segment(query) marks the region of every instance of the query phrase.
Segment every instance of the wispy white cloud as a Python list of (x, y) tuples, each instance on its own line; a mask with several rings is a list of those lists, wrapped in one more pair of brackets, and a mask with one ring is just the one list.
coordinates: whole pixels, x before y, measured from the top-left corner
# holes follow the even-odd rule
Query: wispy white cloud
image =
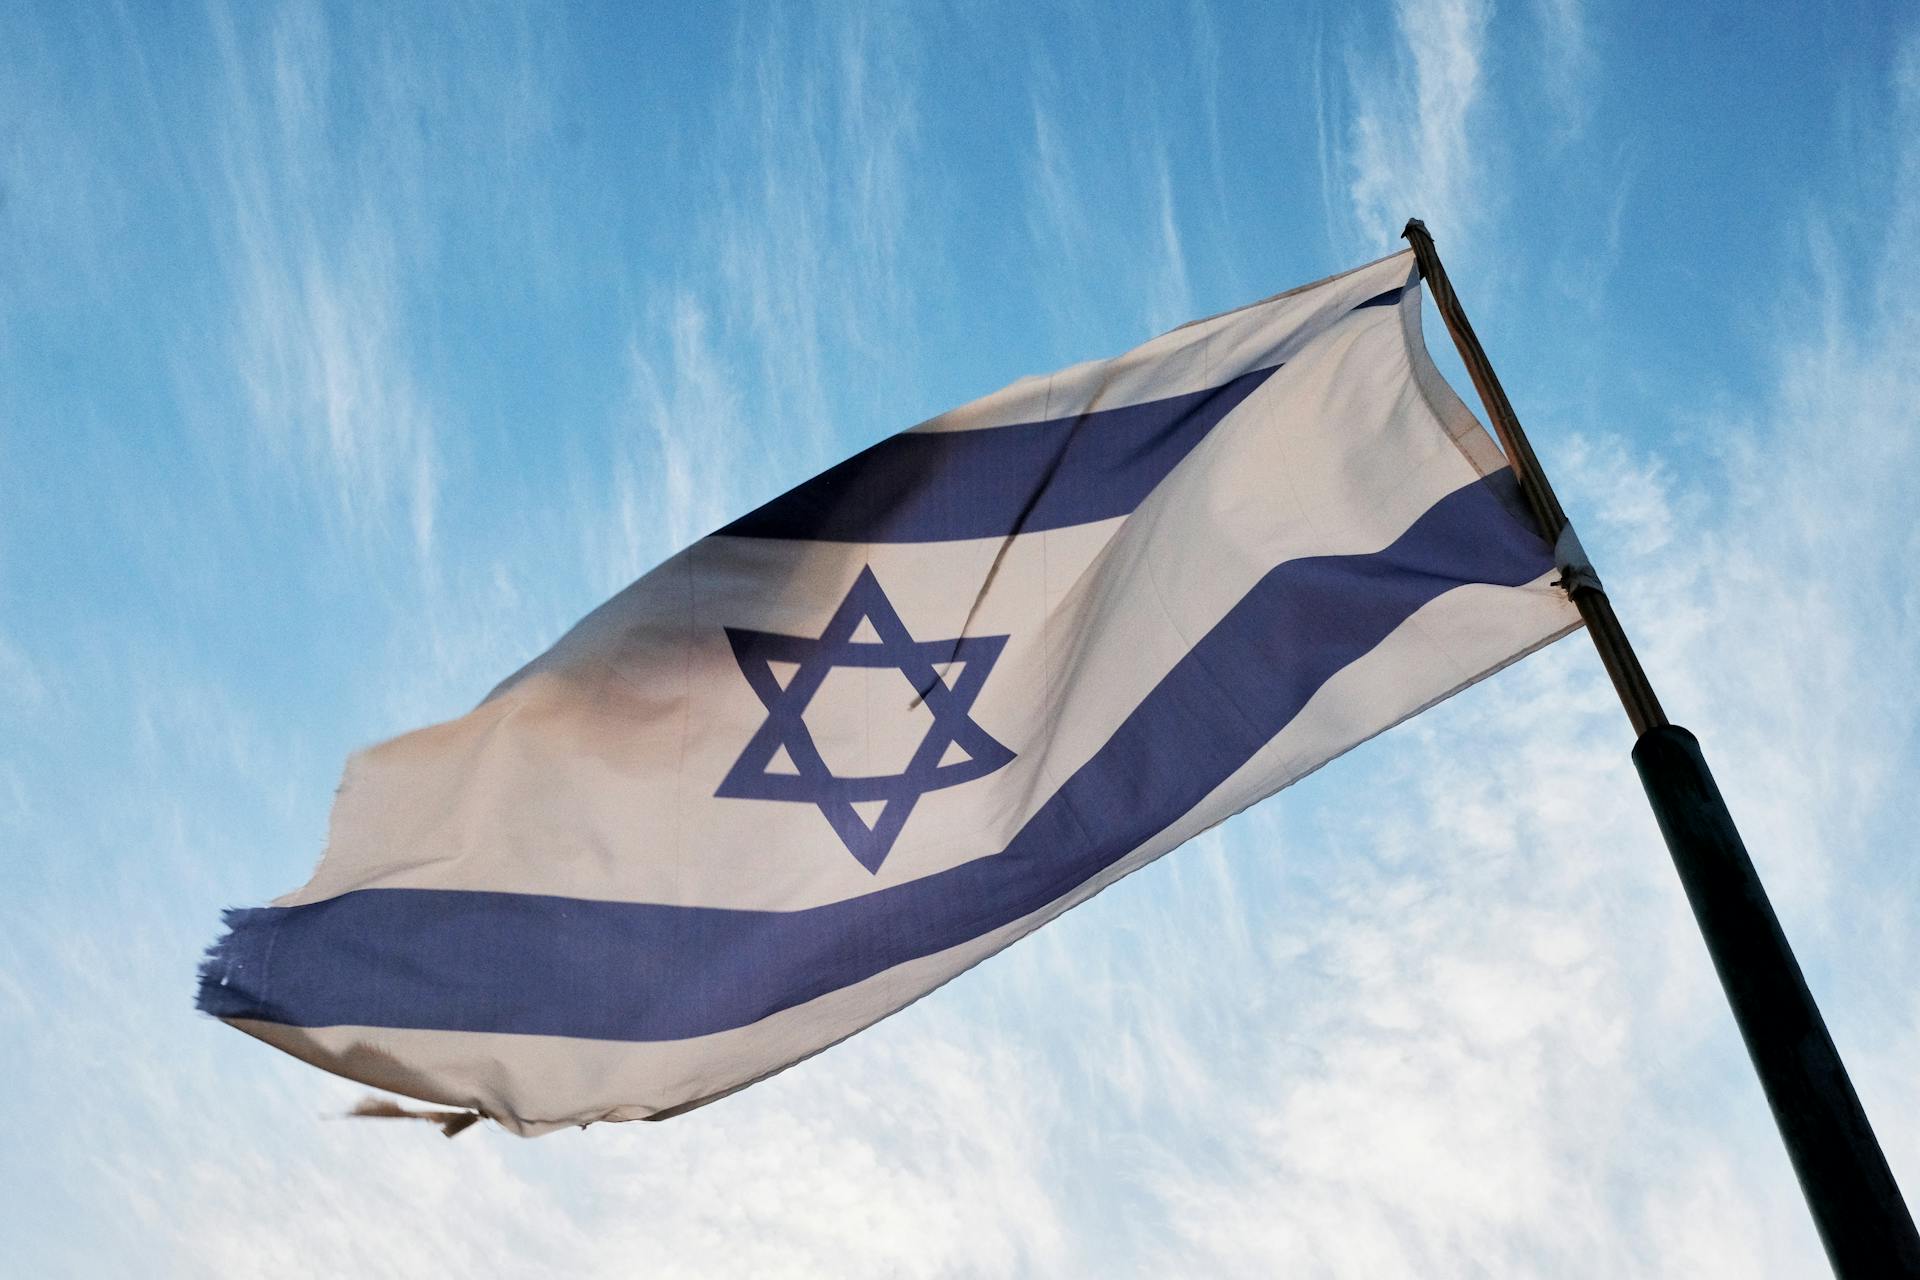
[[(266, 10), (213, 6), (208, 10), (220, 69), (211, 179), (227, 198), (209, 211), (219, 264), (232, 297), (226, 361), (207, 362), (203, 344), (178, 354), (184, 393), (193, 405), (219, 403), (218, 379), (207, 371), (229, 364), (244, 396), (246, 442), (291, 475), (341, 535), (408, 542), (420, 567), (432, 567), (445, 466), (444, 394), (430, 378), (443, 302), (426, 291), (449, 249), (471, 254), (477, 246), (458, 239), (474, 223), (530, 267), (550, 260), (544, 201), (519, 191), (510, 178), (535, 161), (554, 118), (537, 65), (552, 56), (531, 18), (507, 11), (488, 22), (454, 19), (429, 32), (402, 13), (294, 2)], [(230, 448), (228, 420), (198, 408), (209, 448)]]
[(1533, 0), (1532, 9), (1542, 50), (1541, 86), (1553, 107), (1563, 139), (1580, 133), (1591, 116), (1596, 60), (1584, 0)]
[(234, 311), (231, 336), (234, 367), (244, 388), (253, 442), (279, 461), (312, 476), (327, 509), (349, 533), (380, 532), (398, 515), (423, 560), (431, 555), (436, 500), (434, 415), (416, 379), (407, 321), (405, 257), (423, 246), (408, 243), (398, 205), (417, 196), (418, 178), (406, 181), (409, 121), (405, 113), (366, 138), (343, 144), (333, 120), (366, 104), (338, 101), (339, 85), (355, 83), (334, 65), (357, 58), (354, 48), (341, 49), (327, 13), (316, 5), (288, 5), (267, 18), (268, 30), (253, 32), (223, 9), (211, 11), (225, 79), (225, 134), (220, 160), (231, 205), (224, 220)]
[(1353, 48), (1347, 52), (1347, 77), (1354, 106), (1344, 147), (1348, 173), (1348, 192), (1359, 237), (1368, 244), (1392, 243), (1407, 217), (1416, 214), (1452, 227), (1471, 225), (1487, 202), (1473, 127), (1483, 96), (1487, 30), (1493, 7), (1484, 0), (1403, 0), (1395, 8), (1395, 52), (1389, 59), (1370, 57)]
[(789, 18), (741, 37), (739, 82), (724, 110), (726, 121), (750, 120), (752, 128), (723, 130), (712, 176), (719, 199), (706, 213), (703, 239), (717, 255), (717, 301), (726, 332), (752, 354), (736, 376), (779, 412), (784, 438), (808, 464), (824, 462), (839, 412), (861, 405), (860, 397), (824, 383), (825, 343), (901, 359), (912, 339), (900, 274), (908, 213), (916, 198), (913, 159), (919, 111), (911, 69), (915, 55), (908, 32), (883, 14), (841, 14), (795, 30)]
[(1162, 147), (1157, 160), (1157, 222), (1155, 242), (1156, 252), (1150, 265), (1148, 328), (1154, 331), (1167, 330), (1191, 318), (1195, 311), (1179, 217), (1174, 198), (1174, 183), (1166, 151)]
[[(817, 470), (844, 448), (848, 426), (881, 419), (884, 389), (901, 383), (881, 370), (912, 365), (913, 310), (902, 272), (927, 249), (907, 235), (926, 186), (915, 168), (919, 113), (912, 34), (887, 14), (863, 11), (798, 17), (782, 9), (766, 26), (743, 27), (732, 51), (732, 86), (716, 107), (701, 174), (712, 199), (696, 208), (684, 228), (687, 249), (670, 278), (648, 281), (628, 345), (628, 389), (608, 468), (592, 463), (592, 474), (610, 476), (614, 538), (594, 537), (597, 581), (621, 583), (750, 505)], [(876, 376), (857, 384), (829, 381), (825, 371), (840, 359), (870, 360)]]
[(628, 351), (629, 411), (638, 435), (621, 435), (642, 445), (616, 449), (612, 478), (618, 546), (589, 549), (606, 589), (621, 587), (670, 553), (719, 526), (742, 505), (738, 467), (726, 464), (747, 454), (750, 448), (741, 382), (716, 348), (708, 308), (690, 291), (682, 290), (652, 312), (647, 342), (634, 337)]
[(1212, 206), (1209, 212), (1210, 223), (1216, 233), (1225, 234), (1229, 213), (1225, 157), (1221, 126), (1220, 95), (1222, 49), (1217, 18), (1210, 0), (1192, 0), (1189, 7), (1191, 55), (1196, 86), (1197, 105), (1204, 133), (1208, 177), (1211, 185)]
[[(1116, 329), (1137, 338), (1168, 329), (1194, 317), (1194, 305), (1182, 211), (1172, 149), (1157, 109), (1144, 110), (1140, 126), (1127, 132), (1138, 143), (1115, 152), (1106, 148), (1107, 136), (1090, 134), (1082, 123), (1093, 107), (1083, 85), (1066, 86), (1044, 61), (1034, 71), (1031, 149), (1026, 158), (1025, 220), (1033, 242), (1047, 247), (1044, 260), (1059, 279), (1029, 286), (1063, 316), (1066, 328), (1087, 306), (1107, 306), (1103, 298), (1122, 277), (1129, 282), (1137, 324)], [(1216, 198), (1208, 215), (1216, 224), (1222, 215), (1218, 139), (1210, 137), (1209, 163), (1214, 173)], [(1128, 193), (1116, 200), (1115, 189)]]
[(1037, 94), (1032, 109), (1033, 135), (1026, 213), (1028, 226), (1034, 239), (1070, 261), (1081, 257), (1094, 238), (1089, 209), (1080, 192), (1072, 153), (1054, 112)]

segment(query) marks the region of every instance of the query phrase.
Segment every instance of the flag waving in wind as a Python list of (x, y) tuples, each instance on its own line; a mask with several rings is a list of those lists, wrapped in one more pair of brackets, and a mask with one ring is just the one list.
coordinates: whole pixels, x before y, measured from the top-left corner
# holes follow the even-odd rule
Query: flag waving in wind
[(1579, 625), (1499, 451), (1430, 363), (1419, 334), (1420, 281), (1410, 252), (1169, 333), (1119, 357), (1029, 379), (871, 447), (682, 551), (597, 609), (464, 717), (367, 749), (347, 765), (324, 858), (311, 883), (266, 908), (237, 910), (203, 968), (199, 1007), (317, 1066), (400, 1093), (474, 1109), (518, 1132), (674, 1114), (761, 1079), (887, 1016), (1132, 871), (1370, 737)]

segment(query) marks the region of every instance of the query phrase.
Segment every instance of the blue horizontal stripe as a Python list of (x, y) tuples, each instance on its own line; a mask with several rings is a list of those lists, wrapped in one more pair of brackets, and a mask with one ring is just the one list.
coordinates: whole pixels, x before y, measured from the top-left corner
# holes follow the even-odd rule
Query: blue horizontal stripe
[(1551, 555), (1521, 514), (1511, 472), (1503, 471), (1446, 496), (1380, 553), (1293, 559), (1268, 572), (1173, 668), (1092, 758), (1059, 788), (1000, 853), (855, 898), (796, 911), (733, 910), (487, 892), (415, 889), (367, 889), (299, 907), (238, 910), (204, 968), (198, 1006), (213, 1015), (306, 1026), (353, 1025), (544, 1034), (627, 1041), (674, 1040), (741, 1027), (915, 959), (967, 942), (1051, 904), (1175, 822), (1281, 731), (1330, 677), (1374, 648), (1420, 606), (1463, 583), (1525, 584), (1551, 568)]
[[(952, 432), (906, 432), (880, 442), (718, 530), (739, 537), (887, 543), (928, 542), (1005, 536), (1071, 526), (1130, 514), (1213, 428), (1274, 372), (1275, 366), (1251, 371), (1217, 387), (1134, 405), (1092, 410), (1050, 420)], [(1407, 286), (1397, 287), (1357, 303), (1350, 311), (1397, 303)]]
[(994, 537), (1066, 527), (1130, 514), (1215, 426), (1275, 371), (1265, 367), (1204, 391), (1044, 421), (962, 431), (904, 433), (879, 442), (722, 528), (720, 534), (742, 537), (890, 543), (925, 542)]

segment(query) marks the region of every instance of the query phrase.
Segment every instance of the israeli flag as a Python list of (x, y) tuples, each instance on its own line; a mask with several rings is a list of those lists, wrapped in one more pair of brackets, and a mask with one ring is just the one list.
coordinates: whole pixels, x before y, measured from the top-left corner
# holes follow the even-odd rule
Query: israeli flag
[(874, 446), (682, 551), (604, 604), (462, 718), (367, 749), (348, 763), (325, 857), (310, 883), (266, 908), (233, 911), (202, 972), (199, 1008), (306, 1061), (379, 1088), (476, 1110), (523, 1135), (597, 1121), (668, 1117), (766, 1077), (885, 1017), (1155, 858), (1356, 745), (1579, 625), (1501, 455), (1425, 354), (1414, 256), (1405, 253), (1169, 333), (1119, 357), (1025, 380)]

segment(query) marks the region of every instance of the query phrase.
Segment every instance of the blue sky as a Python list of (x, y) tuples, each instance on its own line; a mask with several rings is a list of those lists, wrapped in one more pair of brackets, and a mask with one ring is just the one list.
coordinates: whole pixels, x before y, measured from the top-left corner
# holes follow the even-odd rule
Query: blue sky
[(526, 1141), (334, 1118), (363, 1094), (190, 1012), (194, 965), (224, 906), (262, 902), (306, 879), (349, 750), (463, 710), (605, 596), (683, 543), (872, 440), (1029, 373), (1121, 350), (1164, 328), (1391, 252), (1406, 216), (1423, 216), (1673, 715), (1701, 734), (1910, 1201), (1920, 1187), (1920, 879), (1911, 856), (1911, 780), (1920, 761), (1920, 608), (1913, 478), (1920, 463), (1920, 25), (1902, 5), (1690, 6), (1444, 0), (1393, 5), (537, 6), (12, 4), (0, 18), (0, 839), (0, 1056), (14, 1113), (0, 1224), (22, 1274), (1377, 1274), (1808, 1275), (1820, 1250), (1628, 762), (1629, 732), (1583, 638), (1528, 660), (1167, 858), (903, 1014), (793, 1071), (683, 1119)]

